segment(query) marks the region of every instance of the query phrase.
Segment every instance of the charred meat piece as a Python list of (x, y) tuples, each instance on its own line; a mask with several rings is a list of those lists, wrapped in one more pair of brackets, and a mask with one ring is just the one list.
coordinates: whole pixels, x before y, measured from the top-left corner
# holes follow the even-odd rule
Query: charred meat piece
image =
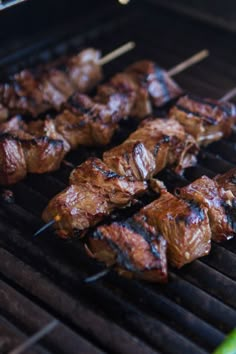
[(59, 115), (58, 115), (55, 120), (56, 129), (68, 142), (73, 150), (74, 149), (81, 145), (89, 146), (100, 145), (104, 145), (109, 143), (114, 133), (118, 126), (117, 121), (118, 123), (119, 118), (116, 112), (116, 108), (97, 103), (95, 103), (87, 96), (78, 93), (73, 95), (66, 105), (66, 109)]
[(90, 158), (82, 164), (73, 170), (70, 176), (70, 184), (78, 185), (82, 183), (89, 183), (99, 188), (102, 188), (109, 197), (110, 201), (115, 204), (120, 205), (124, 204), (124, 205), (128, 204), (131, 199), (133, 195), (137, 195), (146, 191), (147, 187), (146, 182), (134, 182), (130, 180), (124, 176), (119, 175), (106, 166), (104, 162), (97, 158)]
[(236, 106), (227, 102), (221, 102), (209, 99), (204, 99), (191, 95), (185, 95), (179, 99), (174, 107), (170, 110), (169, 117), (177, 119), (182, 124), (186, 131), (188, 133), (192, 135), (200, 145), (207, 145), (212, 142), (220, 139), (229, 136), (232, 131), (232, 128), (236, 118)]
[(61, 162), (65, 155), (64, 143), (60, 140), (54, 140), (44, 136), (42, 137), (34, 137), (30, 139), (22, 139), (21, 142), (26, 162), (27, 170), (30, 173), (35, 173), (40, 174), (57, 170), (60, 166)]
[(52, 199), (44, 211), (42, 217), (46, 223), (59, 216), (60, 220), (55, 225), (56, 231), (59, 237), (64, 238), (70, 238), (85, 231), (90, 227), (95, 225), (111, 212), (112, 208), (107, 199), (103, 194), (103, 191), (96, 187), (94, 187), (88, 183), (89, 184), (71, 185)]
[(209, 253), (211, 246), (211, 231), (206, 207), (198, 204), (192, 201), (186, 201), (179, 199), (166, 191), (162, 191), (161, 196), (150, 204), (141, 209), (138, 216), (143, 218), (147, 224), (152, 226), (161, 233), (167, 242), (167, 255), (168, 259), (172, 265), (179, 268), (186, 264), (191, 262), (195, 259), (206, 255)]
[(122, 208), (127, 206), (134, 201), (135, 197), (143, 193), (147, 188), (146, 182), (141, 182), (131, 181), (127, 178), (117, 175), (112, 170), (108, 169), (104, 163), (100, 160), (95, 158), (89, 160), (82, 164), (72, 172), (70, 179), (72, 185), (52, 199), (43, 214), (44, 221), (47, 222), (59, 215), (61, 222), (54, 224), (60, 237), (69, 237), (73, 236), (74, 232), (80, 233), (95, 225), (116, 208)]
[(93, 235), (89, 235), (87, 247), (88, 254), (99, 261), (103, 262), (108, 266), (113, 265), (120, 275), (130, 278), (134, 277), (154, 282), (163, 282), (167, 281), (166, 241), (156, 230), (141, 219), (135, 217), (123, 222), (118, 222), (103, 226), (98, 227)]
[(0, 183), (4, 185), (14, 184), (25, 177), (29, 173), (43, 173), (53, 171), (58, 169), (65, 155), (64, 146), (62, 140), (55, 140), (45, 137), (35, 137), (23, 132), (12, 132), (12, 134), (7, 133), (0, 135), (0, 177)]
[(135, 63), (127, 68), (125, 72), (129, 73), (143, 90), (148, 93), (151, 102), (155, 107), (159, 107), (163, 105), (173, 99), (176, 98), (182, 94), (182, 90), (180, 88), (173, 79), (169, 77), (166, 71), (156, 65), (153, 61), (144, 60)]
[(22, 145), (20, 141), (14, 137), (6, 133), (0, 135), (0, 183), (4, 185), (9, 185), (14, 183), (24, 178), (27, 174), (27, 169), (26, 162)]
[(31, 71), (29, 70), (24, 70), (14, 76), (13, 80), (9, 83), (0, 85), (0, 121), (6, 120), (10, 115), (19, 114), (26, 114), (34, 117), (50, 109), (54, 109), (59, 110), (71, 95), (77, 90), (80, 92), (88, 92), (101, 80), (102, 76), (101, 67), (99, 64), (100, 52), (93, 49), (88, 49), (68, 59), (64, 64), (64, 69), (57, 68)]
[(56, 129), (56, 127), (55, 120), (51, 119), (48, 117), (43, 120), (32, 121), (27, 124), (25, 128), (25, 131), (30, 134), (38, 138), (46, 137), (51, 139), (54, 140), (59, 140), (63, 142), (63, 147), (66, 154), (71, 148), (69, 144), (62, 134), (59, 133)]
[(118, 108), (120, 112), (123, 117), (131, 116), (132, 117), (136, 117), (142, 119), (152, 113), (152, 107), (148, 91), (140, 84), (134, 75), (127, 73), (118, 73), (106, 84), (99, 86), (97, 96), (94, 98), (98, 101), (108, 104), (112, 101), (112, 102), (116, 102)]
[(111, 168), (119, 174), (134, 178), (138, 180), (145, 180), (149, 179), (167, 166), (172, 166), (178, 174), (185, 168), (194, 165), (196, 161), (196, 156), (198, 148), (194, 140), (190, 135), (186, 134), (183, 128), (176, 120), (172, 119), (167, 120), (161, 119), (150, 119), (143, 122), (137, 130), (129, 136), (129, 138), (122, 144), (104, 153), (103, 158), (105, 163)]
[(70, 80), (73, 85), (78, 91), (82, 93), (89, 92), (102, 78), (102, 73), (101, 66), (99, 62), (101, 55), (100, 51), (96, 50), (92, 48), (87, 48), (89, 49), (84, 50), (78, 54), (69, 59), (67, 66), (67, 75), (69, 76)]
[(1, 144), (0, 161), (1, 165), (0, 170), (0, 183), (6, 185), (15, 183), (22, 179), (29, 173), (43, 173), (53, 171), (59, 168), (60, 164), (68, 150), (68, 144), (59, 138), (61, 137), (53, 131), (50, 120), (40, 121), (29, 123), (28, 125), (21, 120), (20, 117), (15, 117), (10, 120), (2, 124), (0, 128), (0, 146)]
[(208, 214), (210, 222), (212, 233), (212, 239), (217, 242), (223, 241), (231, 238), (235, 235), (236, 229), (236, 199), (233, 195), (231, 191), (218, 186), (216, 182), (205, 176), (203, 176), (185, 187), (176, 190), (178, 196), (186, 200), (193, 201), (204, 207), (208, 209)]
[(218, 185), (224, 189), (224, 190), (228, 190), (232, 192), (235, 197), (236, 197), (236, 168), (232, 168), (232, 169), (225, 173), (220, 175), (217, 175), (214, 179)]

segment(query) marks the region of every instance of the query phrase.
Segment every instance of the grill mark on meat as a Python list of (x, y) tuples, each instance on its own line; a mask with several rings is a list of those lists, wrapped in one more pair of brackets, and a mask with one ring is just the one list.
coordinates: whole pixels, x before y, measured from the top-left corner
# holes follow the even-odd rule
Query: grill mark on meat
[(207, 105), (214, 109), (215, 108), (217, 107), (223, 110), (227, 115), (231, 115), (232, 113), (232, 108), (231, 104), (216, 101), (212, 101), (205, 98), (203, 98), (196, 96), (195, 95), (190, 93), (186, 95), (188, 98), (194, 101), (204, 105)]
[[(157, 236), (153, 234), (149, 231), (139, 222), (133, 218), (130, 218), (124, 222), (119, 223), (124, 227), (127, 228), (132, 231), (136, 233), (146, 240), (150, 247), (150, 249), (155, 258), (160, 259), (160, 254), (153, 243), (153, 241), (155, 241), (161, 236), (159, 235)], [(141, 216), (144, 222), (145, 222), (145, 216)]]
[[(142, 271), (138, 271), (136, 267), (131, 263), (129, 259), (129, 255), (126, 255), (120, 247), (110, 239), (106, 238), (106, 241), (112, 250), (114, 250), (114, 251), (116, 255), (116, 262), (120, 265), (125, 268), (129, 271), (137, 273), (138, 272), (142, 273), (140, 272)], [(102, 240), (104, 239), (103, 236), (102, 232), (98, 229), (93, 233), (92, 237), (95, 239)]]
[(191, 224), (194, 220), (196, 217), (199, 221), (203, 221), (205, 219), (205, 215), (203, 210), (199, 204), (193, 200), (185, 200), (185, 203), (189, 206), (190, 210), (190, 211), (189, 215), (185, 216), (180, 216), (176, 218), (176, 222), (183, 222), (188, 226), (192, 225)]
[(85, 114), (89, 114), (91, 111), (91, 107), (87, 108), (83, 105), (79, 101), (75, 99), (75, 95), (72, 95), (68, 100), (68, 106), (72, 106), (70, 107), (74, 108), (80, 112), (80, 113)]
[(213, 125), (217, 125), (217, 122), (215, 118), (208, 116), (204, 115), (201, 113), (195, 112), (197, 111), (192, 111), (189, 109), (183, 106), (178, 103), (177, 102), (175, 106), (179, 109), (179, 110), (184, 112), (188, 114), (192, 114), (200, 118), (204, 118), (204, 121), (209, 124)]
[(49, 137), (45, 136), (39, 137), (33, 137), (30, 139), (23, 139), (13, 134), (9, 133), (1, 133), (0, 136), (0, 141), (5, 141), (3, 140), (9, 139), (14, 140), (23, 144), (31, 144), (36, 145), (41, 142), (46, 142), (53, 145), (57, 146), (58, 145), (63, 146), (64, 144), (62, 140), (57, 139), (53, 139)]
[(171, 137), (167, 135), (163, 135), (163, 138), (156, 144), (154, 149), (153, 152), (154, 157), (156, 157), (159, 151), (160, 147), (162, 143), (169, 143), (171, 141)]
[(103, 169), (98, 165), (97, 165), (95, 161), (93, 161), (92, 165), (106, 177), (109, 179), (117, 178), (120, 179), (124, 179), (124, 177), (119, 175), (116, 173), (112, 171), (111, 170), (107, 171)]

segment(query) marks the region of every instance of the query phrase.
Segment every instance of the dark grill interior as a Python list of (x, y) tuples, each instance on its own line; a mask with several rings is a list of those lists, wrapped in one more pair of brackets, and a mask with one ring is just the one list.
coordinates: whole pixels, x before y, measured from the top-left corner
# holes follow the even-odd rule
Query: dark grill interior
[[(197, 354), (210, 353), (223, 339), (225, 334), (235, 327), (236, 319), (236, 239), (220, 245), (213, 244), (211, 255), (189, 265), (178, 271), (170, 269), (170, 282), (166, 285), (156, 285), (120, 278), (113, 271), (96, 283), (85, 284), (82, 279), (104, 269), (87, 257), (80, 241), (66, 242), (56, 239), (52, 232), (48, 232), (33, 241), (32, 235), (41, 224), (40, 214), (50, 198), (65, 187), (70, 170), (67, 166), (62, 166), (61, 170), (51, 175), (32, 176), (13, 187), (15, 204), (1, 202), (0, 223), (0, 353), (7, 353), (26, 338), (55, 318), (60, 320), (59, 326), (36, 346), (32, 347), (27, 353), (137, 353), (188, 353)], [(145, 57), (156, 61), (165, 68), (169, 68), (201, 49), (208, 48), (211, 52), (211, 57), (175, 78), (183, 88), (199, 95), (219, 98), (234, 86), (236, 77), (234, 35), (158, 8), (153, 5), (141, 2), (124, 10), (117, 7), (106, 9), (106, 13), (96, 13), (99, 22), (86, 21), (91, 30), (84, 29), (82, 36), (76, 33), (76, 23), (68, 25), (66, 35), (59, 33), (50, 39), (50, 43), (43, 41), (16, 54), (3, 56), (0, 62), (1, 74), (8, 75), (25, 66), (34, 65), (39, 62), (53, 60), (60, 56), (90, 45), (100, 48), (105, 53), (129, 40), (135, 40), (138, 48), (105, 67), (105, 75), (109, 76), (134, 61)], [(165, 181), (170, 190), (204, 174), (211, 176), (226, 171), (236, 165), (236, 134), (227, 139), (213, 144), (201, 152), (197, 166), (188, 170), (182, 179), (165, 170), (159, 177)], [(68, 155), (67, 159), (77, 165), (91, 155), (100, 155), (103, 149), (81, 149)], [(124, 122), (113, 142), (113, 146), (122, 141), (135, 126)]]

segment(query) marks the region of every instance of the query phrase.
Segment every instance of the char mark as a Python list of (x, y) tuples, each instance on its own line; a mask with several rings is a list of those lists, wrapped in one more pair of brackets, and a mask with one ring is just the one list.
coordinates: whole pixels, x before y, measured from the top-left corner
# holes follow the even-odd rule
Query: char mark
[(182, 215), (176, 218), (176, 223), (183, 222), (187, 225), (185, 226), (190, 226), (196, 219), (196, 217), (199, 221), (203, 221), (205, 218), (205, 214), (203, 210), (199, 204), (195, 201), (191, 200), (187, 201), (186, 199), (185, 203), (189, 206), (190, 211), (189, 215)]
[(184, 112), (188, 114), (192, 114), (197, 117), (205, 119), (203, 120), (209, 124), (214, 125), (218, 124), (217, 123), (217, 121), (212, 117), (204, 115), (195, 111), (191, 111), (191, 110), (177, 103), (176, 106), (179, 110)]

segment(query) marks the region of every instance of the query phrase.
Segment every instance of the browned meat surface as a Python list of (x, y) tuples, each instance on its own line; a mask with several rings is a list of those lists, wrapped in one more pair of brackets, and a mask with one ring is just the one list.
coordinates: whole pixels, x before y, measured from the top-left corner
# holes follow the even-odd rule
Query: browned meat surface
[(124, 176), (120, 176), (106, 166), (104, 162), (97, 158), (90, 158), (82, 164), (73, 170), (70, 176), (70, 184), (78, 185), (82, 183), (89, 183), (96, 187), (101, 188), (106, 192), (109, 197), (109, 200), (113, 203), (120, 205), (124, 204), (124, 205), (128, 204), (131, 199), (133, 195), (137, 195), (144, 192), (147, 188), (146, 182), (131, 181)]
[(63, 142), (65, 152), (68, 152), (71, 148), (69, 144), (62, 134), (59, 133), (56, 129), (55, 120), (48, 118), (46, 118), (43, 120), (32, 121), (25, 125), (25, 131), (34, 136), (39, 138), (46, 137), (47, 137), (54, 140), (59, 140)]
[(116, 74), (108, 83), (99, 87), (98, 92), (97, 99), (103, 102), (107, 102), (110, 96), (116, 92), (123, 96), (123, 100), (122, 105), (118, 108), (123, 110), (123, 116), (130, 116), (143, 119), (144, 118), (152, 113), (152, 105), (156, 107), (161, 106), (172, 99), (178, 97), (182, 92), (178, 86), (167, 74), (163, 69), (158, 68), (152, 61), (143, 61), (137, 62), (127, 68), (125, 72)]
[(67, 108), (59, 115), (58, 115), (55, 120), (56, 129), (68, 142), (73, 150), (74, 149), (81, 145), (89, 146), (100, 145), (104, 145), (109, 143), (118, 125), (119, 116), (117, 114), (116, 107), (110, 107), (102, 104), (96, 103), (87, 96), (80, 94), (74, 94), (66, 105)]
[(169, 77), (166, 71), (156, 65), (153, 61), (144, 60), (143, 61), (139, 61), (128, 67), (126, 71), (133, 76), (135, 81), (139, 84), (141, 91), (141, 87), (145, 92), (147, 92), (153, 105), (157, 107), (161, 106), (173, 99), (176, 98), (182, 94), (182, 90), (180, 88), (173, 79)]
[[(122, 208), (133, 202), (135, 197), (144, 192), (147, 188), (146, 182), (141, 182), (131, 181), (124, 177), (116, 174), (111, 169), (110, 171), (100, 159), (90, 159), (73, 171), (70, 178), (70, 182), (75, 183), (53, 198), (48, 205), (43, 214), (44, 221), (47, 222), (59, 215), (61, 220), (54, 225), (60, 237), (72, 237), (75, 231), (82, 232), (101, 221), (104, 217), (108, 215), (116, 208)], [(90, 176), (86, 179), (85, 175)]]
[(77, 55), (72, 57), (68, 62), (67, 73), (73, 85), (79, 92), (84, 93), (90, 91), (102, 78), (102, 72), (101, 67), (99, 64), (99, 60), (101, 56), (100, 51), (90, 48), (83, 51)]
[(26, 160), (25, 162), (24, 151), (21, 142), (13, 137), (6, 134), (0, 136), (0, 184), (7, 185), (12, 184), (19, 180), (23, 179), (27, 173)]
[(23, 149), (27, 167), (27, 171), (30, 173), (37, 173), (39, 174), (54, 171), (59, 169), (61, 162), (65, 156), (64, 143), (60, 140), (53, 140), (47, 137), (38, 137), (28, 140), (21, 140), (22, 147)]
[(169, 117), (177, 119), (182, 124), (186, 131), (188, 133), (192, 135), (200, 145), (207, 145), (212, 142), (227, 136), (232, 132), (232, 128), (236, 117), (236, 106), (227, 102), (221, 102), (209, 99), (204, 99), (190, 95), (186, 95), (178, 100), (175, 106), (170, 110)]
[[(117, 103), (117, 108), (121, 113), (123, 117), (131, 116), (136, 117), (141, 119), (152, 113), (152, 107), (148, 91), (140, 84), (134, 75), (127, 73), (118, 73), (106, 84), (100, 85), (98, 89), (98, 93), (95, 99), (108, 104), (111, 97), (115, 96), (113, 100), (115, 99)], [(118, 100), (116, 97), (118, 94)]]
[(194, 201), (200, 205), (206, 207), (208, 210), (208, 215), (209, 217), (213, 240), (218, 242), (226, 240), (231, 238), (235, 235), (236, 229), (236, 200), (231, 191), (223, 188), (219, 187), (215, 181), (210, 179), (206, 176), (202, 176), (202, 177), (185, 187), (181, 188), (176, 191), (178, 195), (185, 200)]
[(196, 155), (198, 151), (197, 145), (192, 137), (185, 133), (184, 129), (178, 122), (173, 119), (166, 120), (162, 119), (150, 119), (143, 122), (137, 130), (129, 136), (129, 138), (122, 144), (104, 153), (103, 158), (105, 163), (111, 168), (119, 174), (131, 177), (133, 177), (138, 180), (145, 180), (149, 179), (167, 166), (171, 166), (179, 173), (185, 168), (194, 165), (196, 161)]
[(209, 253), (211, 245), (211, 231), (206, 207), (199, 205), (192, 201), (186, 201), (179, 199), (166, 191), (162, 191), (161, 196), (153, 202), (142, 209), (141, 210), (138, 215), (144, 219), (148, 225), (155, 227), (163, 236), (167, 242), (167, 257), (171, 264), (179, 268), (186, 264), (191, 262), (195, 259), (206, 255)]
[(236, 168), (232, 168), (232, 169), (225, 173), (220, 175), (217, 175), (214, 179), (220, 187), (224, 188), (223, 189), (231, 191), (236, 198)]
[(2, 124), (0, 128), (1, 152), (0, 179), (0, 183), (6, 185), (15, 183), (24, 178), (27, 173), (43, 173), (53, 171), (59, 168), (60, 164), (68, 150), (68, 143), (66, 146), (58, 134), (50, 133), (51, 120), (33, 122), (28, 125), (22, 121), (19, 117), (15, 117), (7, 122)]
[(120, 275), (130, 278), (134, 277), (154, 282), (163, 282), (167, 281), (166, 241), (156, 230), (156, 229), (145, 223), (144, 221), (134, 217), (129, 219), (123, 223), (114, 223), (110, 225), (100, 226), (93, 235), (90, 235), (88, 240), (87, 249), (89, 250), (88, 254), (98, 260), (103, 262), (108, 266), (113, 265)]
[(102, 76), (101, 66), (99, 64), (100, 52), (93, 49), (88, 49), (68, 59), (64, 64), (67, 70), (61, 70), (57, 68), (33, 71), (28, 70), (24, 70), (14, 76), (13, 82), (0, 85), (0, 121), (4, 121), (10, 116), (16, 114), (28, 114), (34, 117), (52, 108), (59, 110), (71, 95), (77, 90), (80, 92), (88, 92), (101, 80)]

